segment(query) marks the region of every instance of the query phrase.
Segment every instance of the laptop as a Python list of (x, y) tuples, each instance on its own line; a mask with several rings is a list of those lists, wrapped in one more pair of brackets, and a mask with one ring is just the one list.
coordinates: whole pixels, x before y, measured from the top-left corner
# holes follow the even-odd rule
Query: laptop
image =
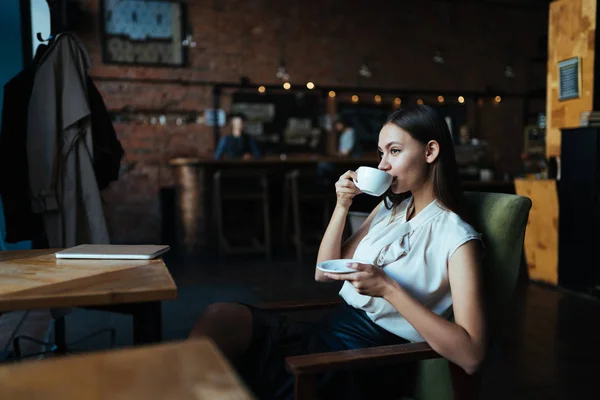
[(54, 253), (57, 259), (104, 259), (127, 260), (146, 260), (153, 259), (169, 251), (170, 247), (166, 245), (115, 245), (93, 244), (83, 244)]

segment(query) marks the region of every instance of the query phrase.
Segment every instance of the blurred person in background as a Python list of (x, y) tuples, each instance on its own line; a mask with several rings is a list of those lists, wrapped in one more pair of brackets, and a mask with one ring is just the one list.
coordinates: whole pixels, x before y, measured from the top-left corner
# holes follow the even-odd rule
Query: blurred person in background
[(338, 154), (342, 156), (348, 156), (353, 154), (357, 148), (356, 132), (352, 127), (348, 119), (344, 117), (340, 117), (334, 124), (335, 131), (340, 135), (338, 139)]
[(215, 159), (230, 158), (239, 158), (248, 159), (261, 157), (261, 152), (255, 140), (249, 135), (244, 132), (244, 124), (247, 118), (242, 114), (233, 114), (230, 116), (231, 134), (227, 135), (221, 137), (217, 145), (215, 153)]

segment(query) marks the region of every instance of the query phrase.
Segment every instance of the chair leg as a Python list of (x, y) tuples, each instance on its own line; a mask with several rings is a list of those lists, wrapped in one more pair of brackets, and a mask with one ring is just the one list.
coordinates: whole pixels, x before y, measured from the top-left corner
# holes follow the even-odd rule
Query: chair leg
[(41, 352), (28, 355), (28, 357), (50, 353), (57, 351), (57, 346), (51, 343), (47, 342), (31, 337), (24, 335), (14, 337), (13, 342), (13, 351), (16, 358), (22, 358), (24, 357), (21, 350), (21, 341), (24, 340), (40, 345), (45, 346), (48, 350)]
[(109, 333), (110, 337), (110, 347), (114, 349), (116, 342), (116, 332), (114, 328), (106, 328), (83, 337), (72, 343), (68, 346), (75, 346), (78, 344), (88, 340), (92, 338), (105, 333)]
[(272, 249), (271, 234), (270, 221), (270, 217), (269, 212), (270, 214), (268, 199), (265, 199), (265, 203), (263, 210), (264, 210), (265, 228), (265, 237), (266, 257), (268, 262), (271, 262), (272, 258)]
[[(66, 346), (60, 352), (58, 345), (47, 342), (31, 337), (24, 335), (18, 336), (13, 339), (13, 350), (15, 358), (28, 358), (40, 355), (49, 354), (51, 353), (62, 354), (72, 353), (74, 351), (70, 347), (86, 341), (101, 334), (109, 333), (110, 341), (110, 348), (114, 348), (116, 344), (116, 330), (113, 328), (107, 328), (88, 335)], [(21, 349), (21, 341), (25, 340), (48, 348), (48, 350), (23, 356)]]
[(263, 207), (264, 229), (264, 236), (266, 256), (267, 261), (270, 262), (272, 254), (271, 241), (270, 213), (269, 200), (269, 195), (267, 178), (263, 176)]
[(292, 202), (294, 225), (295, 225), (293, 238), (295, 243), (296, 248), (297, 262), (301, 264), (303, 260), (303, 251), (302, 230), (300, 216), (299, 196), (297, 180), (293, 179), (291, 183), (292, 192)]
[(217, 244), (218, 256), (222, 257), (225, 251), (225, 241), (223, 229), (224, 229), (223, 224), (222, 217), (221, 190), (220, 173), (216, 172), (213, 178), (213, 206), (214, 214), (216, 218), (217, 228)]
[[(28, 357), (26, 358), (52, 353), (64, 355), (73, 351), (69, 346), (74, 346), (85, 341), (104, 333), (109, 333), (110, 341), (110, 348), (114, 348), (116, 344), (116, 330), (113, 328), (108, 328), (97, 331), (81, 338), (67, 346), (66, 339), (66, 327), (65, 316), (55, 318), (54, 323), (54, 343), (47, 342), (25, 335), (18, 336), (13, 339), (13, 353), (17, 359)], [(21, 348), (21, 341), (24, 340), (44, 346), (48, 349), (48, 350), (23, 356)]]
[(285, 238), (287, 233), (288, 233), (289, 203), (290, 190), (289, 185), (289, 178), (286, 176), (284, 179), (283, 189), (282, 210), (282, 237)]
[(301, 374), (295, 376), (295, 382), (294, 386), (295, 396), (294, 395), (295, 400), (311, 400), (316, 398), (316, 376), (313, 374)]
[(54, 328), (55, 344), (57, 348), (56, 352), (60, 354), (66, 354), (68, 350), (66, 340), (66, 324), (64, 315), (59, 317), (55, 318), (54, 323)]

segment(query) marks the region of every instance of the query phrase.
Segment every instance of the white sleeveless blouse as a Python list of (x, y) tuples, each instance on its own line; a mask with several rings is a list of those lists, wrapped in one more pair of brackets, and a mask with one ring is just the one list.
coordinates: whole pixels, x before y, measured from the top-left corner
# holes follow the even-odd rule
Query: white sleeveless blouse
[[(406, 222), (406, 211), (412, 208), (412, 196), (397, 206), (395, 210), (389, 210), (382, 204), (370, 226), (367, 235), (361, 240), (352, 258), (380, 267), (414, 297), (434, 313), (447, 317), (451, 313), (452, 299), (448, 276), (448, 261), (456, 249), (470, 240), (481, 240), (481, 235), (472, 227), (451, 211), (443, 208), (437, 200), (433, 201), (411, 220)], [(350, 306), (365, 311), (371, 320), (386, 330), (412, 342), (424, 341), (422, 337), (392, 305), (382, 298), (362, 295), (348, 282), (344, 282), (339, 294)]]

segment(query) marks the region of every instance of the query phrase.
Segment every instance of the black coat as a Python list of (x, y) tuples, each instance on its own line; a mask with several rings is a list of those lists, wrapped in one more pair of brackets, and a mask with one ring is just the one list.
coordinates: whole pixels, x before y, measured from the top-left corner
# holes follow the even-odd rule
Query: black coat
[[(8, 82), (4, 88), (4, 100), (2, 114), (2, 130), (0, 134), (0, 195), (4, 204), (6, 227), (6, 241), (11, 243), (26, 240), (37, 240), (44, 230), (40, 215), (33, 213), (31, 207), (26, 146), (28, 108), (33, 86), (37, 61), (50, 46), (40, 45), (34, 61)], [(118, 139), (109, 114), (102, 98), (91, 78), (87, 76), (88, 99), (91, 112), (92, 137), (94, 156), (93, 160), (94, 171), (99, 189), (104, 189), (109, 183), (118, 179), (121, 161), (124, 151)]]

